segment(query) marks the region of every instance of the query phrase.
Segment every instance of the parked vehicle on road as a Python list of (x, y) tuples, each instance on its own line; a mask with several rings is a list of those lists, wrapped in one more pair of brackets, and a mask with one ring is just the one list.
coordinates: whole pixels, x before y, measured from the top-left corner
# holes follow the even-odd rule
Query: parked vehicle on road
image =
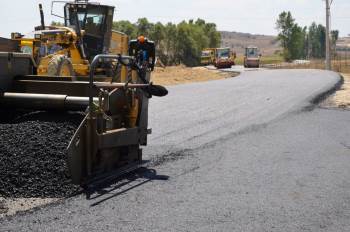
[(215, 59), (216, 49), (214, 48), (207, 48), (202, 51), (201, 58), (201, 65), (205, 66), (209, 65), (213, 65), (215, 61)]
[(235, 63), (234, 61), (236, 57), (236, 53), (232, 52), (230, 48), (207, 48), (202, 51), (201, 60), (201, 65), (207, 66), (208, 65), (213, 65), (217, 68), (219, 69), (224, 68), (231, 68)]
[(250, 46), (245, 48), (244, 65), (244, 67), (249, 68), (259, 68), (260, 64), (261, 53), (260, 55), (257, 47), (253, 46)]
[(216, 51), (215, 57), (215, 61), (214, 66), (219, 69), (226, 68), (231, 68), (235, 63), (234, 61), (236, 57), (236, 53), (232, 52), (230, 48), (217, 48)]

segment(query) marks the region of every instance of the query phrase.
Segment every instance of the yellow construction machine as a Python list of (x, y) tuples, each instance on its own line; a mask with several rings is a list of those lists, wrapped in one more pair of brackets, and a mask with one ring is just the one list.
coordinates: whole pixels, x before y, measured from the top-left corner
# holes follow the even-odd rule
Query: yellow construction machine
[(234, 65), (235, 65), (236, 53), (232, 52), (230, 48), (207, 48), (202, 51), (201, 60), (201, 64), (204, 65), (213, 65), (217, 68), (219, 69), (226, 68), (231, 68), (233, 64)]
[[(41, 25), (35, 28), (31, 38), (20, 33), (12, 33), (12, 40), (18, 42), (18, 47), (22, 52), (33, 55), (35, 73), (39, 75), (60, 76), (87, 76), (89, 72), (90, 63), (97, 54), (128, 54), (128, 38), (125, 34), (112, 30), (114, 7), (93, 3), (83, 0), (77, 0), (74, 2), (67, 2), (64, 6), (64, 26), (46, 26), (43, 11), (41, 3), (39, 6), (41, 21)], [(108, 73), (112, 67), (101, 67), (100, 73)]]
[(139, 167), (142, 162), (142, 155), (140, 147), (147, 144), (147, 135), (152, 132), (148, 127), (148, 101), (153, 96), (164, 96), (168, 93), (164, 87), (153, 85), (151, 81), (151, 73), (154, 67), (155, 57), (155, 47), (153, 42), (143, 37), (129, 41), (124, 34), (112, 31), (114, 7), (80, 0), (72, 2), (66, 2), (64, 6), (64, 26), (45, 26), (42, 8), (40, 5), (41, 25), (35, 28), (32, 38), (24, 36), (19, 33), (12, 33), (12, 40), (0, 39), (0, 73), (0, 109), (27, 110), (49, 110), (78, 111), (85, 112), (85, 117), (70, 142), (68, 148), (67, 166), (73, 183), (85, 186), (106, 176), (122, 174)]
[(201, 65), (207, 66), (208, 65), (214, 65), (215, 61), (215, 59), (216, 49), (214, 48), (207, 48), (203, 50), (201, 56)]
[(254, 46), (249, 46), (245, 48), (244, 61), (244, 67), (247, 68), (259, 68), (260, 64), (260, 59), (262, 55), (260, 54), (258, 48)]

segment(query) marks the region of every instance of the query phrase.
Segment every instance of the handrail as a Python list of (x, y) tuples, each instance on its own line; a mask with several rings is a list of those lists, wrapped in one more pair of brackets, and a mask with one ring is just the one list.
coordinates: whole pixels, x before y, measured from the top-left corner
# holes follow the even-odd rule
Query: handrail
[[(131, 65), (131, 61), (133, 60), (133, 57), (127, 56), (117, 55), (113, 55), (101, 54), (95, 56), (90, 66), (89, 79), (89, 90), (90, 88), (89, 97), (89, 110), (91, 114), (92, 112), (93, 106), (93, 102), (94, 78), (94, 74), (97, 66), (100, 62), (101, 59), (114, 59), (116, 60), (123, 65), (128, 66), (126, 65)], [(123, 59), (128, 60), (129, 60), (130, 64), (129, 62), (128, 64), (123, 62)]]

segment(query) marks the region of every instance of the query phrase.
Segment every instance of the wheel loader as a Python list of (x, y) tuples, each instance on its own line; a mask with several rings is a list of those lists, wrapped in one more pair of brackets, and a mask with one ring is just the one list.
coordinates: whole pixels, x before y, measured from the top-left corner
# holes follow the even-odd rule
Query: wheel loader
[[(60, 26), (46, 26), (44, 16), (42, 5), (39, 5), (41, 20), (41, 25), (35, 28), (34, 35), (31, 39), (19, 33), (12, 33), (11, 37), (14, 42), (18, 41), (18, 50), (33, 55), (35, 73), (39, 75), (58, 76), (88, 76), (90, 63), (95, 56), (99, 54), (128, 54), (128, 39), (125, 34), (112, 30), (114, 7), (110, 6), (91, 3), (85, 0), (77, 0), (74, 2), (67, 2), (64, 6), (64, 25)], [(103, 66), (96, 71), (107, 74), (115, 67)], [(52, 7), (58, 2), (53, 1)]]
[(164, 87), (151, 84), (151, 75), (155, 60), (155, 47), (153, 42), (141, 36), (137, 39), (128, 42), (126, 36), (120, 33), (112, 31), (112, 23), (114, 11), (114, 7), (86, 1), (77, 0), (73, 2), (66, 2), (64, 6), (64, 26), (45, 26), (42, 7), (40, 5), (41, 25), (35, 28), (32, 38), (26, 37), (18, 33), (12, 33), (11, 40), (0, 39), (0, 103), (1, 109), (24, 110), (33, 111), (37, 110), (74, 111), (85, 112), (85, 117), (67, 147), (67, 159), (68, 173), (73, 183), (86, 186), (109, 176), (117, 176), (136, 169), (142, 164), (142, 151), (140, 147), (147, 145), (147, 136), (152, 132), (148, 127), (148, 109), (149, 99), (153, 96), (164, 96), (168, 93)]

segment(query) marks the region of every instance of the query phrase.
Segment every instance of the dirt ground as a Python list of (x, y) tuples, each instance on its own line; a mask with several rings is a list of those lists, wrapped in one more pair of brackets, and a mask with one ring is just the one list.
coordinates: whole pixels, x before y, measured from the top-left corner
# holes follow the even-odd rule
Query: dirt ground
[(183, 66), (172, 66), (164, 68), (157, 67), (152, 75), (152, 80), (154, 84), (165, 85), (173, 85), (189, 83), (224, 79), (236, 76), (238, 75), (238, 73), (232, 72), (224, 72), (216, 70), (209, 70), (204, 67), (197, 67), (191, 68)]
[(53, 203), (58, 201), (60, 199), (54, 198), (17, 198), (7, 199), (0, 197), (0, 218), (7, 216), (11, 216), (16, 214), (16, 213), (25, 211), (42, 206)]
[(337, 107), (341, 108), (345, 108), (350, 109), (350, 74), (342, 74), (342, 75), (344, 79), (344, 83), (341, 88), (341, 89), (336, 92), (335, 94), (330, 97), (326, 104)]

